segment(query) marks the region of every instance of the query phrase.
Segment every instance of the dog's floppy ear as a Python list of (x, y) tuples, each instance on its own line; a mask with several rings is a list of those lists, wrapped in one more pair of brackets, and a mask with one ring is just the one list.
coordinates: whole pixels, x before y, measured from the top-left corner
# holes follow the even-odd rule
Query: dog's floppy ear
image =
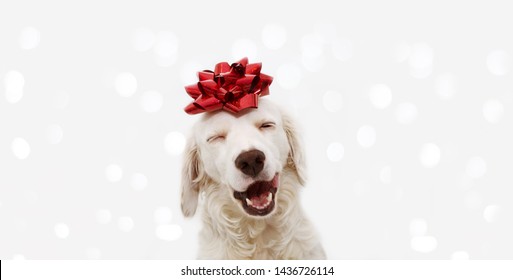
[(300, 138), (298, 134), (297, 128), (292, 119), (292, 117), (285, 113), (282, 113), (282, 117), (283, 125), (288, 141), (290, 148), (290, 150), (287, 161), (287, 165), (291, 167), (296, 173), (300, 184), (304, 186), (306, 179), (306, 163), (305, 156), (302, 143)]
[(199, 156), (199, 151), (193, 137), (190, 137), (185, 149), (182, 168), (181, 191), (181, 206), (182, 212), (185, 217), (190, 217), (194, 215), (196, 211), (198, 203), (198, 198), (201, 184), (203, 183), (204, 171)]

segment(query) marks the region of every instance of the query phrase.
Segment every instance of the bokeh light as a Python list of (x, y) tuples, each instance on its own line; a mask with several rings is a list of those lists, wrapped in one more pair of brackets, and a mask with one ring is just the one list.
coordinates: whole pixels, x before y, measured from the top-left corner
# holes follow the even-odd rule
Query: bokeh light
[(155, 58), (157, 65), (163, 67), (168, 67), (172, 65), (176, 62), (178, 54), (178, 39), (174, 33), (170, 31), (159, 31), (156, 36), (156, 42), (153, 49), (154, 50)]
[(289, 90), (294, 89), (298, 86), (301, 81), (301, 70), (296, 64), (292, 63), (288, 63), (281, 65), (278, 69), (276, 74), (276, 78), (275, 78), (279, 85), (285, 89)]
[(329, 144), (326, 152), (327, 156), (330, 161), (335, 162), (341, 161), (344, 155), (344, 145), (343, 147), (342, 143), (337, 142), (334, 142)]
[(107, 224), (111, 222), (112, 218), (112, 214), (110, 210), (106, 209), (101, 209), (96, 212), (96, 219), (98, 223), (103, 224)]
[(148, 183), (148, 179), (145, 174), (139, 173), (133, 173), (130, 180), (130, 186), (136, 191), (142, 191), (147, 188)]
[(29, 144), (24, 138), (20, 138), (18, 137), (13, 140), (11, 144), (11, 149), (15, 157), (19, 159), (25, 159), (30, 155), (31, 151), (30, 145)]
[(426, 219), (416, 218), (412, 220), (411, 219), (409, 229), (411, 237), (412, 236), (422, 236), (426, 235), (428, 227)]
[(426, 143), (421, 147), (419, 157), (420, 161), (423, 166), (427, 168), (431, 168), (435, 167), (439, 164), (441, 156), (441, 151), (437, 144), (431, 143)]
[(497, 205), (490, 205), (486, 206), (483, 212), (483, 216), (485, 220), (489, 223), (493, 223), (498, 221), (500, 215), (501, 209), (501, 207)]
[(482, 113), (485, 119), (486, 120), (491, 123), (494, 124), (498, 123), (503, 117), (504, 113), (504, 107), (501, 101), (500, 101), (496, 99), (491, 99), (489, 100), (488, 100), (483, 104)]
[(105, 174), (107, 178), (108, 181), (113, 182), (117, 182), (121, 180), (123, 176), (123, 172), (122, 168), (119, 165), (115, 164), (111, 164), (107, 166), (105, 170)]
[(434, 51), (428, 44), (424, 43), (416, 43), (412, 45), (411, 52), (409, 58), (410, 74), (414, 77), (420, 79), (427, 78), (431, 74), (433, 66), (434, 55)]
[(341, 93), (337, 91), (332, 90), (328, 90), (323, 96), (323, 105), (326, 110), (330, 112), (335, 113), (341, 110), (342, 109), (343, 101), (343, 97)]
[(128, 232), (132, 231), (135, 225), (134, 221), (131, 217), (127, 216), (121, 216), (123, 217), (119, 217), (117, 223), (119, 229), (123, 232)]
[(488, 54), (486, 62), (489, 71), (493, 74), (499, 76), (503, 76), (509, 73), (513, 60), (510, 54), (507, 52), (503, 50), (494, 50)]
[(147, 113), (154, 113), (159, 112), (163, 104), (163, 97), (161, 93), (156, 91), (147, 91), (142, 94), (141, 99), (141, 106), (143, 111)]
[(51, 144), (57, 144), (61, 142), (63, 138), (63, 131), (61, 127), (59, 125), (55, 124), (52, 124), (48, 126), (46, 130), (46, 137), (47, 141)]
[(418, 114), (418, 110), (416, 105), (410, 102), (402, 102), (397, 105), (395, 112), (395, 116), (398, 123), (403, 124), (410, 124), (414, 122), (417, 118)]
[(250, 39), (243, 38), (235, 41), (232, 46), (232, 60), (237, 61), (247, 56), (250, 62), (258, 60), (258, 48), (255, 42), (254, 41)]
[(24, 93), (24, 89), (25, 81), (24, 77), (21, 73), (17, 71), (11, 70), (6, 73), (4, 77), (5, 97), (8, 102), (13, 104), (19, 102), (22, 98)]
[(415, 251), (422, 253), (429, 253), (433, 251), (437, 248), (438, 244), (437, 240), (435, 237), (431, 236), (416, 236), (411, 238), (411, 248)]
[(371, 87), (369, 91), (369, 98), (373, 106), (378, 109), (383, 109), (389, 106), (392, 100), (392, 92), (389, 86), (385, 84), (376, 84)]
[(456, 86), (455, 82), (454, 75), (451, 73), (446, 72), (436, 77), (435, 82), (435, 90), (438, 95), (441, 99), (446, 100), (453, 98), (454, 95), (456, 90)]
[(61, 239), (65, 239), (69, 236), (70, 232), (70, 230), (67, 224), (63, 223), (59, 223), (54, 226), (54, 231), (57, 237)]
[(360, 146), (364, 148), (369, 148), (373, 146), (375, 144), (376, 140), (376, 133), (375, 128), (369, 125), (364, 125), (359, 128), (357, 132), (357, 141)]
[(115, 88), (119, 95), (123, 97), (130, 97), (136, 92), (137, 88), (137, 80), (135, 76), (133, 74), (125, 72), (126, 73), (121, 73), (116, 76), (115, 81)]
[(138, 28), (133, 31), (132, 36), (132, 45), (134, 49), (135, 50), (139, 52), (144, 52), (149, 50), (154, 46), (156, 39), (156, 37), (155, 32), (150, 29), (146, 28)]
[(473, 157), (467, 162), (466, 169), (466, 174), (471, 178), (475, 179), (483, 177), (486, 173), (487, 169), (487, 165), (484, 159), (480, 157)]
[(172, 212), (170, 208), (168, 207), (158, 207), (154, 212), (154, 219), (155, 223), (160, 224), (167, 224), (171, 222), (172, 218)]
[(158, 225), (156, 228), (155, 233), (157, 237), (158, 238), (165, 241), (173, 241), (178, 239), (182, 236), (183, 232), (182, 228), (178, 225)]
[(40, 41), (41, 34), (40, 33), (36, 28), (30, 26), (22, 29), (19, 39), (19, 43), (21, 48), (27, 50), (33, 49), (37, 47), (39, 45)]
[(265, 25), (262, 31), (262, 41), (264, 45), (268, 48), (272, 50), (277, 50), (281, 48), (286, 43), (287, 39), (287, 32), (284, 26), (280, 24), (270, 23)]
[(169, 132), (166, 136), (164, 141), (164, 145), (167, 152), (171, 155), (178, 155), (182, 153), (184, 149), (186, 144), (186, 140), (184, 135), (183, 134), (183, 133), (176, 131), (172, 131), (174, 132)]

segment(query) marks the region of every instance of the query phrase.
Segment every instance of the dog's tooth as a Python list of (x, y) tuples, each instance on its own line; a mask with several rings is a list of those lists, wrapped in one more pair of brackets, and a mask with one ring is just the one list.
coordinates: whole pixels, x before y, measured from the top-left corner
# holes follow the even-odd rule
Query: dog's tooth
[(246, 198), (246, 202), (248, 206), (252, 206), (252, 201), (250, 199)]
[(272, 200), (272, 194), (270, 191), (267, 197), (267, 202), (273, 201)]

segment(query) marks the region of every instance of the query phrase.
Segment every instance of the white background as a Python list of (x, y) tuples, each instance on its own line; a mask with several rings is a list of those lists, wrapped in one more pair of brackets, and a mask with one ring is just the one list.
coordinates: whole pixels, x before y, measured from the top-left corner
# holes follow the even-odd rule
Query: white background
[(295, 1), (190, 1), (181, 3), (169, 1), (1, 1), (0, 10), (0, 259), (192, 259), (196, 256), (199, 219), (185, 220), (179, 210), (180, 156), (190, 127), (198, 117), (185, 114), (182, 110), (191, 100), (182, 87), (196, 82), (196, 71), (213, 68), (220, 61), (232, 62), (248, 55), (250, 62), (263, 62), (262, 72), (274, 77), (269, 98), (287, 107), (300, 124), (307, 149), (310, 179), (301, 196), (305, 210), (317, 227), (330, 259), (500, 259), (513, 257), (513, 206), (513, 159), (513, 117), (513, 19), (508, 1), (355, 1), (351, 2), (317, 1), (306, 4)]

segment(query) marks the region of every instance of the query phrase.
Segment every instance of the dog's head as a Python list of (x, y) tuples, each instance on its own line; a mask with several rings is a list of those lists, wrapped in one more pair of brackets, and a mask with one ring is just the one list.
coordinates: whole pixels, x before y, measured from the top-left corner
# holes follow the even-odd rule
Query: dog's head
[(298, 184), (303, 184), (305, 179), (305, 165), (303, 152), (291, 118), (272, 103), (266, 100), (261, 100), (258, 109), (248, 109), (238, 114), (233, 114), (223, 111), (219, 111), (205, 114), (202, 118), (193, 128), (193, 132), (186, 147), (182, 172), (182, 199), (181, 203), (182, 211), (185, 216), (193, 216), (196, 210), (199, 192), (211, 183), (228, 188), (231, 195), (231, 202), (239, 205), (241, 210), (251, 216), (265, 216), (271, 214), (276, 207), (276, 198), (279, 194), (280, 174), (286, 170), (295, 174)]

